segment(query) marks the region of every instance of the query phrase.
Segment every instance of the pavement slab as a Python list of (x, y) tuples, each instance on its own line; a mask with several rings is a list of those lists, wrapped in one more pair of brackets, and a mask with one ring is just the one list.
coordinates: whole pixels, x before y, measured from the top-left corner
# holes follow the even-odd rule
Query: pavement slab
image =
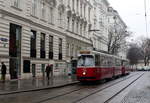
[(12, 93), (21, 92), (36, 90), (38, 90), (48, 88), (63, 86), (69, 84), (73, 84), (79, 82), (76, 80), (76, 76), (74, 75), (70, 76), (66, 75), (68, 76), (64, 75), (66, 76), (56, 76), (52, 78), (49, 79), (51, 80), (48, 80), (44, 78), (37, 78), (21, 79), (7, 81), (4, 83), (0, 82), (0, 95)]

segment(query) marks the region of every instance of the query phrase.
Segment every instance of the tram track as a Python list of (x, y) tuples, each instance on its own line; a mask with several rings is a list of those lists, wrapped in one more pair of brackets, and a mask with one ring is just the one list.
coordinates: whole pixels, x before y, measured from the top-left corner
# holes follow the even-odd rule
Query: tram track
[[(94, 94), (102, 91), (117, 84), (131, 78), (136, 75), (138, 75), (138, 73), (134, 74), (128, 77), (124, 77), (123, 79), (113, 83), (107, 86), (105, 86), (103, 85), (106, 85), (110, 82), (107, 82), (100, 86), (104, 86), (104, 87), (103, 87), (98, 90), (87, 95), (82, 98), (78, 99), (72, 103), (76, 103), (84, 99), (89, 97), (90, 96)], [(56, 96), (44, 99), (37, 102), (33, 102), (36, 103), (41, 103), (49, 101), (57, 98), (62, 97), (66, 95), (68, 95), (72, 93), (77, 92), (84, 89), (87, 89), (89, 87), (84, 88), (86, 87), (84, 87), (70, 91), (64, 93)], [(107, 103), (107, 101), (105, 102)]]
[(133, 81), (123, 88), (116, 93), (104, 102), (104, 103), (108, 103), (114, 98), (122, 92), (127, 88), (134, 83), (144, 75), (144, 73), (141, 75)]

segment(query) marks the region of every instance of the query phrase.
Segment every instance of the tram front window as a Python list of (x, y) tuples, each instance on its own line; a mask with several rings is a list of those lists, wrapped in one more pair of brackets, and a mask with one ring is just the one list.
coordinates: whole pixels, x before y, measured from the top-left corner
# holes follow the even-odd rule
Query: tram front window
[(79, 57), (78, 60), (78, 66), (94, 66), (95, 65), (94, 62), (94, 57), (91, 55), (83, 55)]

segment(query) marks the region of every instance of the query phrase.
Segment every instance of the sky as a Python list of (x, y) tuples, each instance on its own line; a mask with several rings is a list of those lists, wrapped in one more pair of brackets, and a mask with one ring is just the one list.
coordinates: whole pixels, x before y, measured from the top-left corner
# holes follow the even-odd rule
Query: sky
[(144, 0), (108, 0), (108, 1), (113, 8), (118, 11), (118, 12), (123, 20), (126, 24), (128, 28), (132, 33), (133, 31), (132, 38), (134, 38), (145, 37), (143, 36), (148, 37), (146, 36), (150, 37), (150, 29), (149, 31), (150, 25), (150, 19), (149, 20), (148, 18), (150, 18), (150, 4), (150, 0), (146, 0), (147, 6), (146, 4), (147, 10), (147, 20), (148, 28), (148, 33), (146, 33), (145, 16)]

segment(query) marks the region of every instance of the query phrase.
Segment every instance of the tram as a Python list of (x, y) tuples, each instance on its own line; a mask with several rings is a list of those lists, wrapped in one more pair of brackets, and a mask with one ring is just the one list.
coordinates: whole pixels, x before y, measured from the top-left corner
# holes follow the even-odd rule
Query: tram
[(77, 77), (78, 80), (82, 82), (85, 81), (95, 81), (104, 79), (108, 79), (119, 76), (128, 74), (129, 72), (129, 70), (127, 70), (127, 66), (126, 66), (128, 61), (126, 60), (124, 60), (116, 56), (95, 51), (80, 51), (80, 53), (78, 57), (78, 61), (76, 73)]

